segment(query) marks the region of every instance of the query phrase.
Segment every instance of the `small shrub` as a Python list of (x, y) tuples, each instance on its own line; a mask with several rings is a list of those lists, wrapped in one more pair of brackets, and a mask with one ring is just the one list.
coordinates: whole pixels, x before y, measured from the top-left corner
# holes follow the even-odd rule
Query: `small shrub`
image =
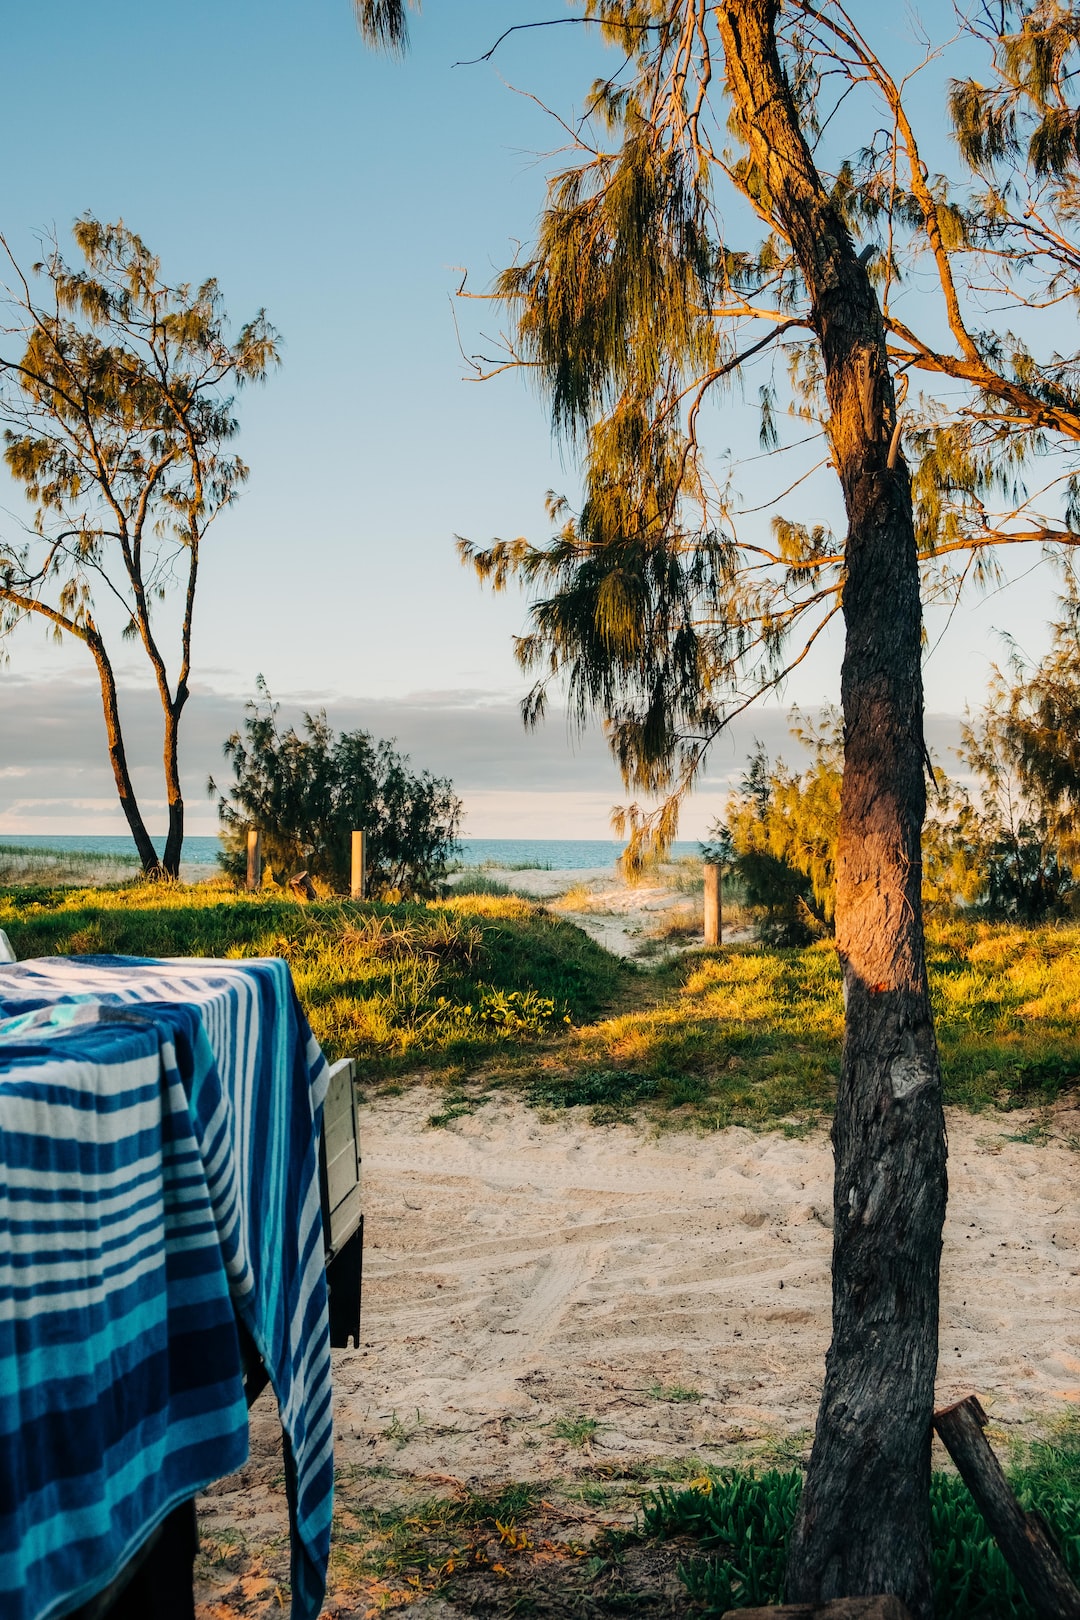
[(550, 1426), (553, 1434), (558, 1438), (564, 1439), (575, 1449), (587, 1449), (602, 1426), (599, 1420), (584, 1416), (553, 1421)]
[(261, 829), (264, 855), (274, 880), (280, 884), (302, 869), (342, 893), (349, 887), (352, 830), (366, 829), (369, 892), (388, 898), (434, 897), (445, 877), (456, 843), (462, 808), (450, 782), (425, 772), (413, 775), (408, 758), (397, 753), (391, 743), (361, 731), (334, 735), (324, 713), (304, 716), (304, 736), (290, 728), (281, 734), (277, 726), (277, 709), (260, 677), (260, 702), (249, 703), (243, 735), (235, 731), (223, 745), (234, 779), (221, 795), (211, 778), (208, 792), (217, 794), (225, 870), (236, 880), (244, 876), (248, 827)]

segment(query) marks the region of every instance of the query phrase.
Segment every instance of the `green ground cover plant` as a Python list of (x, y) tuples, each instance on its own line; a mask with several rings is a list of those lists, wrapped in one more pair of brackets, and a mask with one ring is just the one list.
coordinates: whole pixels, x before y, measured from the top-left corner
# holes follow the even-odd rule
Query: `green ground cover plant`
[[(625, 1468), (591, 1461), (581, 1452), (573, 1452), (573, 1473), (540, 1481), (503, 1481), (482, 1487), (446, 1477), (433, 1492), (431, 1476), (403, 1476), (378, 1465), (338, 1462), (327, 1611), (358, 1616), (403, 1612), (418, 1599), (437, 1595), (439, 1614), (496, 1620), (532, 1615), (541, 1620), (564, 1620), (564, 1616), (637, 1616), (641, 1620), (683, 1620), (689, 1611), (686, 1590), (676, 1572), (689, 1546), (627, 1531), (658, 1481), (685, 1483), (702, 1475), (700, 1459), (660, 1460)], [(283, 1528), (246, 1537), (227, 1525), (203, 1527), (196, 1579), (219, 1586), (221, 1576), (242, 1582), (242, 1590), (286, 1598), (290, 1548)], [(272, 1492), (281, 1498), (285, 1483), (275, 1478)]]
[[(745, 945), (695, 952), (649, 976), (656, 990), (651, 1005), (629, 1005), (615, 1016), (576, 1030), (566, 1045), (568, 1063), (529, 1080), (529, 1099), (543, 1108), (585, 1107), (599, 1124), (643, 1110), (660, 1123), (686, 1117), (707, 1126), (809, 1121), (831, 1111), (842, 1039), (842, 1004), (839, 967), (832, 942), (823, 940), (797, 950)], [(972, 1108), (1041, 1106), (1052, 1102), (1080, 1081), (1080, 927), (1073, 923), (1029, 927), (954, 917), (934, 919), (928, 930), (930, 973), (947, 1102)]]
[[(589, 1460), (577, 1435), (569, 1435), (574, 1472), (542, 1480), (497, 1482), (482, 1489), (448, 1479), (442, 1491), (432, 1492), (430, 1476), (393, 1475), (384, 1468), (343, 1461), (338, 1468), (330, 1574), (331, 1608), (364, 1615), (403, 1611), (420, 1596), (438, 1594), (448, 1614), (510, 1620), (510, 1616), (627, 1615), (677, 1620), (781, 1600), (787, 1538), (801, 1489), (802, 1472), (772, 1459), (716, 1470), (697, 1457), (599, 1462)], [(932, 1486), (933, 1563), (938, 1620), (1035, 1620), (961, 1479), (936, 1472)], [(1080, 1574), (1080, 1421), (1074, 1418), (1007, 1457), (1009, 1477), (1025, 1506), (1037, 1508), (1050, 1523), (1074, 1578)], [(225, 1527), (203, 1534), (198, 1573), (264, 1577), (284, 1588), (289, 1552), (284, 1533), (247, 1542), (240, 1533)]]
[[(656, 1538), (683, 1538), (697, 1544), (703, 1555), (689, 1558), (679, 1571), (699, 1613), (715, 1617), (730, 1609), (782, 1602), (786, 1547), (802, 1484), (800, 1471), (755, 1473), (735, 1470), (705, 1477), (680, 1490), (661, 1487), (642, 1508), (641, 1533)], [(954, 1474), (936, 1473), (932, 1481), (931, 1500), (935, 1610), (941, 1620), (1035, 1620), (1035, 1616), (963, 1482)], [(1073, 1577), (1080, 1577), (1080, 1424), (1073, 1418), (1060, 1426), (1051, 1440), (1034, 1443), (1011, 1471), (1011, 1480), (1025, 1508), (1037, 1510), (1049, 1525)]]
[(587, 1449), (597, 1434), (604, 1425), (599, 1420), (586, 1416), (557, 1419), (550, 1425), (554, 1437), (566, 1440), (570, 1446), (578, 1450)]

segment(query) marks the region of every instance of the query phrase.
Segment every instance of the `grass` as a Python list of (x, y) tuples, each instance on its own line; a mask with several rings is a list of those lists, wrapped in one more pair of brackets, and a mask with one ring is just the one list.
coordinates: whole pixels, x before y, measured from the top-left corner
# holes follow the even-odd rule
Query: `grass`
[(331, 1587), (359, 1588), (378, 1611), (415, 1598), (421, 1590), (439, 1590), (456, 1572), (493, 1569), (497, 1575), (505, 1566), (504, 1559), (531, 1549), (530, 1539), (519, 1527), (522, 1518), (536, 1510), (539, 1491), (535, 1485), (515, 1483), (488, 1497), (463, 1486), (450, 1496), (428, 1497), (410, 1504), (380, 1509), (350, 1498), (346, 1469), (342, 1497), (337, 1507), (330, 1570)]
[(550, 1426), (553, 1435), (566, 1441), (575, 1449), (581, 1450), (587, 1449), (603, 1425), (599, 1420), (585, 1416), (579, 1416), (574, 1418), (556, 1419)]
[[(305, 905), (277, 893), (240, 894), (224, 885), (146, 885), (139, 882), (100, 889), (38, 884), (0, 890), (0, 922), (20, 956), (107, 951), (140, 955), (282, 955), (288, 960), (313, 1028), (329, 1055), (358, 1055), (370, 1077), (442, 1076), (449, 1090), (431, 1123), (445, 1125), (471, 1110), (493, 1087), (519, 1091), (540, 1111), (584, 1110), (597, 1125), (638, 1117), (656, 1126), (807, 1128), (832, 1110), (842, 1037), (842, 1005), (836, 952), (827, 940), (796, 951), (745, 945), (695, 951), (655, 968), (627, 967), (543, 904), (514, 895), (458, 892), (437, 903), (389, 906), (332, 900)], [(1080, 924), (1028, 928), (953, 918), (931, 921), (927, 945), (946, 1100), (969, 1108), (1041, 1108), (1080, 1082)], [(1023, 1127), (1024, 1140), (1042, 1139), (1039, 1120)]]
[(834, 954), (823, 949), (786, 952), (736, 948), (717, 953), (697, 952), (653, 974), (654, 1005), (634, 1008), (576, 1031), (569, 1042), (566, 1072), (550, 1072), (532, 1081), (529, 1097), (536, 1105), (552, 1109), (584, 1106), (596, 1123), (610, 1122), (640, 1108), (658, 1122), (674, 1122), (673, 1115), (714, 1128), (733, 1123), (767, 1123), (786, 1116), (820, 1113), (829, 1106), (834, 1090), (842, 1029), (838, 974)]
[[(782, 1602), (787, 1542), (801, 1490), (802, 1475), (796, 1470), (758, 1474), (735, 1471), (706, 1475), (682, 1491), (660, 1488), (645, 1506), (640, 1525), (641, 1534), (661, 1539), (676, 1537), (695, 1543), (700, 1550), (680, 1571), (690, 1597), (704, 1616), (719, 1616), (727, 1610)], [(962, 1481), (955, 1474), (934, 1474), (931, 1489), (932, 1549), (936, 1612), (940, 1620), (972, 1620), (993, 1615), (996, 1620), (1034, 1620), (1034, 1615)], [(1074, 1579), (1080, 1577), (1080, 1418), (1064, 1419), (1050, 1440), (1033, 1443), (1010, 1471), (1011, 1482), (1026, 1510), (1036, 1509), (1049, 1525)]]
[(685, 1403), (698, 1403), (704, 1398), (701, 1392), (693, 1388), (677, 1384), (666, 1386), (658, 1384), (651, 1385), (648, 1391), (650, 1397), (661, 1402), (678, 1404)]
[(221, 885), (133, 885), (99, 889), (70, 889), (40, 886), (0, 891), (0, 920), (18, 956), (96, 953), (230, 957), (278, 955), (286, 958), (315, 1033), (329, 1055), (361, 1055), (370, 1074), (477, 1062), (505, 1048), (525, 1048), (595, 1014), (616, 994), (624, 974), (617, 961), (574, 928), (529, 901), (497, 896), (464, 896), (427, 904), (389, 906), (333, 901), (305, 905), (279, 894), (242, 894)]
[[(473, 1487), (447, 1477), (433, 1494), (429, 1476), (391, 1478), (383, 1468), (338, 1464), (328, 1611), (370, 1615), (397, 1610), (428, 1594), (439, 1594), (447, 1614), (592, 1616), (717, 1617), (727, 1610), (782, 1601), (788, 1537), (803, 1482), (800, 1470), (786, 1467), (710, 1469), (698, 1458), (596, 1464), (577, 1458), (567, 1477)], [(932, 1551), (938, 1620), (1035, 1620), (963, 1483), (955, 1474), (936, 1473), (931, 1487)], [(1010, 1459), (1009, 1476), (1025, 1508), (1038, 1510), (1050, 1525), (1074, 1578), (1080, 1574), (1080, 1419), (1073, 1415), (1042, 1440), (1022, 1448)], [(249, 1544), (234, 1531), (221, 1527), (204, 1536), (199, 1570), (212, 1577), (222, 1568), (268, 1594), (285, 1584), (288, 1544), (281, 1535)]]
[(468, 873), (452, 885), (454, 893), (457, 898), (480, 896), (510, 897), (513, 891), (504, 883), (482, 874)]
[[(731, 1124), (766, 1126), (781, 1120), (811, 1122), (831, 1111), (839, 1066), (843, 1014), (839, 969), (832, 942), (821, 941), (798, 951), (745, 946), (694, 952), (648, 976), (653, 992), (652, 1005), (638, 1005), (573, 1032), (565, 1044), (566, 1063), (530, 1080), (529, 1099), (545, 1109), (584, 1107), (596, 1123), (607, 1123), (642, 1111), (659, 1124), (687, 1121), (712, 1129)], [(953, 919), (931, 922), (927, 946), (946, 1101), (973, 1109), (1029, 1107), (1051, 1103), (1080, 1081), (1080, 928), (1073, 924), (1033, 928)]]
[(55, 848), (0, 843), (0, 885), (48, 884), (111, 884), (131, 878), (139, 869), (138, 857), (134, 854), (112, 853), (92, 854)]
[[(477, 1487), (443, 1476), (439, 1494), (431, 1491), (431, 1476), (390, 1478), (382, 1468), (338, 1463), (326, 1612), (364, 1616), (403, 1611), (416, 1600), (437, 1593), (440, 1613), (496, 1617), (580, 1615), (680, 1618), (687, 1613), (685, 1590), (675, 1574), (685, 1549), (623, 1533), (652, 1485), (669, 1474), (683, 1483), (695, 1475), (681, 1464), (653, 1466), (642, 1479), (576, 1460), (573, 1476)], [(228, 1528), (204, 1530), (196, 1571), (200, 1580), (230, 1577), (235, 1586), (272, 1602), (275, 1591), (287, 1607), (288, 1543), (280, 1533), (248, 1541)]]

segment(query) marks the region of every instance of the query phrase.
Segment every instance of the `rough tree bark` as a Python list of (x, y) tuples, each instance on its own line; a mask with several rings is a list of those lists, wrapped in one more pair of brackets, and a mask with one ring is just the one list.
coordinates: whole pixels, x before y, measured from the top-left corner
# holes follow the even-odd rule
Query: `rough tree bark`
[(932, 1617), (928, 1503), (933, 1394), (937, 1360), (939, 1262), (946, 1197), (946, 1155), (939, 1068), (927, 983), (921, 911), (921, 830), (924, 812), (920, 593), (908, 474), (902, 459), (889, 466), (896, 407), (880, 308), (866, 273), (814, 167), (778, 55), (775, 38), (776, 0), (725, 0), (718, 9), (729, 86), (752, 155), (805, 278), (825, 365), (832, 454), (843, 488), (848, 524), (843, 607), (847, 633), (842, 680), (845, 757), (837, 872), (836, 933), (845, 989), (845, 1037), (834, 1129), (833, 1332), (813, 1450), (789, 1556), (788, 1601), (813, 1601), (887, 1591), (901, 1597), (917, 1620)]
[(116, 683), (112, 666), (101, 637), (93, 625), (89, 625), (82, 636), (95, 661), (100, 686), (110, 762), (120, 803), (136, 846), (144, 874), (151, 877), (162, 875), (161, 863), (147, 830), (137, 802), (129, 770), (121, 727)]
[(22, 613), (40, 615), (58, 629), (83, 642), (93, 658), (98, 676), (110, 763), (121, 806), (133, 838), (145, 875), (162, 876), (162, 866), (145, 825), (136, 797), (127, 760), (121, 724), (115, 675), (104, 641), (94, 622), (89, 616), (81, 623), (69, 618), (47, 604), (0, 585), (0, 601), (9, 603)]
[(179, 728), (180, 717), (188, 694), (186, 686), (180, 686), (174, 699), (170, 703), (162, 699), (165, 720), (164, 743), (164, 768), (168, 807), (168, 832), (161, 864), (165, 875), (174, 878), (178, 876), (184, 833), (184, 806), (178, 760)]

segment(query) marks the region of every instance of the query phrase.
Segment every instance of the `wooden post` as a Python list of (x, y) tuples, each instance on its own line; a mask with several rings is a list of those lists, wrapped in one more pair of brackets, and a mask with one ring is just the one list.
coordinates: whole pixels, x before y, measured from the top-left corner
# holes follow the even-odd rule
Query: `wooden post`
[(256, 891), (261, 887), (262, 877), (261, 832), (254, 828), (249, 828), (247, 836), (247, 854), (246, 887), (248, 891)]
[(721, 868), (718, 863), (704, 862), (704, 943), (708, 946), (719, 946), (722, 942), (721, 877)]
[(972, 1395), (935, 1413), (934, 1425), (1008, 1563), (1041, 1620), (1080, 1620), (1080, 1592), (1071, 1580), (1047, 1526), (1036, 1512), (1025, 1512), (1017, 1500), (983, 1431), (988, 1420), (976, 1396)]
[(353, 830), (351, 842), (351, 897), (355, 900), (362, 900), (366, 898), (366, 832), (362, 830)]

